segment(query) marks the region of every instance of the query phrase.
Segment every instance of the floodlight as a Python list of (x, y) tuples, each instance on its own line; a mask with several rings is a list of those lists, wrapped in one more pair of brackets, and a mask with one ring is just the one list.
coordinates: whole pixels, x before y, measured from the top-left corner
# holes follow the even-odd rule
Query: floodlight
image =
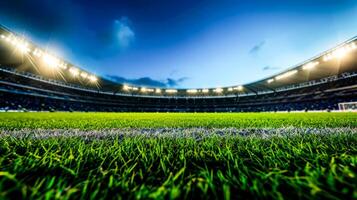
[(40, 49), (35, 49), (33, 52), (33, 53), (36, 57), (40, 57), (44, 54), (43, 53)]
[(305, 70), (311, 70), (312, 69), (320, 63), (316, 61), (317, 62), (311, 62), (304, 65), (303, 65), (302, 69)]
[(83, 78), (87, 78), (88, 76), (89, 75), (85, 72), (83, 72), (79, 75)]
[(213, 90), (214, 92), (219, 93), (223, 92), (223, 89), (221, 88), (217, 88)]
[(155, 93), (161, 93), (161, 89), (157, 88), (156, 90), (155, 88)]
[(79, 75), (79, 70), (77, 68), (71, 67), (73, 68), (69, 68), (71, 69), (69, 70), (71, 74), (75, 77)]
[(166, 89), (165, 92), (168, 93), (177, 93), (177, 90), (175, 89)]
[(5, 35), (1, 35), (0, 37), (3, 39), (7, 38), (6, 37)]
[(357, 45), (353, 42), (351, 45), (352, 49), (356, 49), (357, 47)]
[(128, 89), (129, 91), (129, 86), (127, 85), (123, 85), (123, 90), (127, 91)]
[(202, 89), (202, 93), (208, 93), (209, 91), (209, 89)]
[(199, 92), (196, 90), (198, 89), (191, 89), (187, 90), (187, 93), (191, 93), (191, 94)]
[(334, 52), (334, 57), (341, 59), (342, 58), (346, 56), (347, 52), (348, 51), (346, 47), (342, 47), (340, 48), (335, 51)]
[(274, 79), (271, 79), (267, 80), (267, 83), (270, 83), (274, 81)]
[(63, 69), (67, 69), (67, 63), (63, 62), (59, 64), (59, 67)]
[(31, 50), (28, 48), (28, 43), (25, 41), (21, 41), (17, 42), (16, 46), (18, 50), (21, 50), (19, 51), (23, 53), (27, 53)]
[(140, 89), (136, 87), (134, 87), (130, 88), (134, 91), (138, 91)]
[(243, 90), (243, 86), (238, 86), (233, 89), (238, 90), (240, 91)]
[(147, 88), (143, 87), (141, 88), (141, 92), (147, 92)]
[(93, 76), (95, 75), (91, 75), (87, 78), (92, 82), (96, 82), (98, 80), (97, 77)]
[(226, 91), (232, 92), (233, 90), (233, 88), (231, 87), (226, 89), (228, 90)]
[(45, 63), (50, 67), (54, 68), (58, 67), (60, 61), (59, 60), (59, 59), (51, 55), (46, 53), (47, 54), (44, 54), (42, 58)]
[(16, 45), (18, 41), (17, 42), (17, 38), (13, 37), (12, 39), (11, 37), (10, 43), (14, 45)]
[(279, 75), (275, 77), (275, 80), (279, 80), (285, 78), (286, 78), (298, 72), (298, 70), (291, 70), (293, 71), (289, 71), (283, 74)]

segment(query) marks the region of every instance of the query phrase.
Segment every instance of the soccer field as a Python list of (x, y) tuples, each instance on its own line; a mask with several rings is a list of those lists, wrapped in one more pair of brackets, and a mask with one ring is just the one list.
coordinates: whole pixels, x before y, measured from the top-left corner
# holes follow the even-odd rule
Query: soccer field
[(0, 198), (66, 199), (137, 198), (145, 199), (206, 198), (232, 199), (263, 198), (305, 198), (346, 199), (357, 198), (357, 113), (352, 113), (0, 113)]

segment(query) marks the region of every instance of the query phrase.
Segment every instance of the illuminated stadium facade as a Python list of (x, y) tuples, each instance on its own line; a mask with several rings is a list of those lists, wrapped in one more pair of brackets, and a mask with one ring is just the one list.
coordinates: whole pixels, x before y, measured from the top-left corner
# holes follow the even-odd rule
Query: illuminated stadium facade
[(220, 88), (208, 88), (186, 89), (160, 88), (141, 87), (133, 85), (119, 84), (85, 71), (58, 57), (19, 36), (4, 27), (0, 27), (0, 110), (52, 110), (75, 111), (132, 111), (165, 112), (171, 111), (182, 112), (229, 112), (262, 111), (316, 110), (333, 110), (338, 109), (338, 104), (342, 102), (353, 102), (357, 100), (357, 37), (353, 38), (340, 45), (317, 56), (280, 73), (252, 83)]

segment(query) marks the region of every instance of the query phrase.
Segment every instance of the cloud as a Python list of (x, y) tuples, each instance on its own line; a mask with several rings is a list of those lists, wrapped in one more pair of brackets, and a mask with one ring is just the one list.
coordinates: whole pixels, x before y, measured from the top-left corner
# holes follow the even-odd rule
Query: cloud
[(252, 47), (249, 52), (250, 54), (254, 54), (260, 51), (265, 44), (265, 41), (261, 41), (261, 42)]
[(115, 33), (119, 43), (119, 46), (122, 48), (127, 48), (135, 39), (135, 34), (131, 27), (129, 26), (130, 24), (130, 20), (126, 17), (121, 17), (121, 19), (119, 20), (115, 20), (115, 29), (116, 33)]
[(174, 87), (178, 86), (183, 82), (189, 78), (187, 77), (183, 77), (178, 79), (168, 78), (165, 80), (156, 80), (149, 77), (143, 77), (136, 79), (128, 79), (123, 77), (110, 75), (107, 75), (108, 78), (113, 81), (119, 83), (124, 83), (136, 85), (140, 86), (155, 87)]
[(271, 70), (275, 70), (280, 68), (278, 67), (272, 67), (268, 65), (262, 68), (263, 71)]

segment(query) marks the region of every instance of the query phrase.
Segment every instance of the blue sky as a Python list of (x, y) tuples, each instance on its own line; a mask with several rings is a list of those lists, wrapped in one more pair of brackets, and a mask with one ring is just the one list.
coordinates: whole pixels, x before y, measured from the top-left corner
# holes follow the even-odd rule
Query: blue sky
[(165, 0), (85, 1), (74, 1), (6, 0), (0, 2), (0, 22), (59, 55), (82, 68), (103, 76), (122, 82), (158, 87), (197, 88), (237, 85), (251, 82), (272, 75), (303, 61), (337, 44), (357, 35), (357, 0), (292, 0), (288, 1), (270, 0), (245, 1), (241, 0), (198, 0), (194, 1), (182, 0), (173, 1)]

